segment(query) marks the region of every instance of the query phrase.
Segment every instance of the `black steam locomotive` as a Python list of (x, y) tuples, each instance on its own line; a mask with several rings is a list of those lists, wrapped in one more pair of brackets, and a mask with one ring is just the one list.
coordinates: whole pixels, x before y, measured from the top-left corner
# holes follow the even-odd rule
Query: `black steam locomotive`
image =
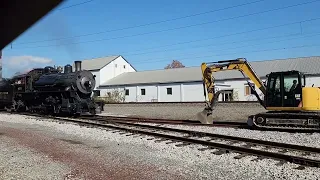
[(36, 68), (24, 74), (15, 76), (10, 79), (4, 79), (0, 84), (0, 107), (7, 110), (21, 112), (25, 111), (30, 112), (42, 113), (54, 115), (92, 115), (97, 114), (101, 112), (101, 107), (96, 103), (94, 101), (92, 96), (96, 81), (95, 80), (95, 76), (89, 71), (85, 70), (81, 70), (81, 61), (75, 61), (75, 71), (73, 72), (72, 66), (68, 64), (69, 65), (64, 66), (64, 72), (62, 72), (62, 68), (55, 68), (48, 66), (44, 68)]

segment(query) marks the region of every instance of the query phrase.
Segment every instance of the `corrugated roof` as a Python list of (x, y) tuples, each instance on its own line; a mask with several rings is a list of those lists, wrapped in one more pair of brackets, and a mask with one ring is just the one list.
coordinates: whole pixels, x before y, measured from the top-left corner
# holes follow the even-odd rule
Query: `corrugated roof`
[[(145, 71), (124, 73), (112, 79), (101, 85), (101, 86), (138, 84), (157, 83), (185, 82), (192, 81), (201, 81), (202, 79), (200, 63), (198, 67), (179, 68), (173, 69), (166, 69)], [(272, 60), (262, 61), (253, 61), (249, 62), (259, 77), (264, 77), (271, 72), (277, 71), (281, 71), (296, 70), (309, 74), (320, 74), (320, 56), (315, 56), (313, 57), (307, 57), (293, 58)], [(235, 70), (233, 71), (215, 72), (214, 76), (216, 80), (225, 80), (230, 79), (243, 78), (243, 75), (238, 71)]]
[[(82, 62), (82, 66), (81, 64), (82, 69), (87, 70), (99, 70), (120, 56), (121, 55), (117, 55), (115, 56), (111, 56), (96, 58), (93, 59), (81, 60)], [(75, 65), (73, 62), (73, 69), (75, 69)]]

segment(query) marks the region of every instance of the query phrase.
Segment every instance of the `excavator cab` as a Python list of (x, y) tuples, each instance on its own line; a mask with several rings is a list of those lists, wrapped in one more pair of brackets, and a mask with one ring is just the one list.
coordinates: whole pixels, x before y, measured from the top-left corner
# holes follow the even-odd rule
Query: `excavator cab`
[(273, 72), (268, 75), (267, 83), (266, 88), (266, 93), (264, 99), (266, 108), (268, 109), (272, 108), (273, 109), (281, 107), (301, 107), (302, 97), (302, 89), (305, 85), (305, 75), (302, 73), (298, 71), (284, 71), (282, 72)]

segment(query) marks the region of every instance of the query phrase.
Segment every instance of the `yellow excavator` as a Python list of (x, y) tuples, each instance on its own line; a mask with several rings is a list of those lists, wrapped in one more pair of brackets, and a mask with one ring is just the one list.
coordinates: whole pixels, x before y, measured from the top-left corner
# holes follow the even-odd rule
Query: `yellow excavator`
[[(214, 120), (212, 116), (213, 110), (217, 103), (220, 92), (215, 90), (215, 78), (213, 77), (213, 73), (222, 71), (239, 70), (246, 79), (249, 78), (255, 85), (255, 87), (247, 80), (251, 90), (259, 102), (267, 111), (251, 115), (248, 118), (248, 125), (260, 128), (286, 128), (320, 130), (320, 87), (305, 87), (306, 79), (304, 74), (296, 70), (276, 72), (272, 72), (267, 75), (267, 81), (263, 82), (257, 75), (249, 63), (244, 57), (232, 60), (227, 60), (209, 63), (202, 63), (201, 68), (203, 80), (204, 93), (206, 104), (206, 106), (203, 111), (198, 113), (197, 116), (200, 122), (204, 124), (212, 124)], [(257, 87), (265, 97), (261, 99), (255, 88)]]

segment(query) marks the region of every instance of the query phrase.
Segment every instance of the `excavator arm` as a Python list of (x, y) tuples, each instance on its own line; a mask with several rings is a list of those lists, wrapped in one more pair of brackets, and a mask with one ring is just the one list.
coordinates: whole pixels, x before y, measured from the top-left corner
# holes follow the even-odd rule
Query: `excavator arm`
[[(202, 63), (201, 67), (203, 83), (204, 93), (205, 98), (206, 102), (206, 106), (204, 110), (197, 114), (198, 119), (204, 124), (212, 124), (213, 120), (211, 117), (214, 108), (218, 100), (220, 94), (220, 90), (216, 92), (215, 87), (215, 78), (213, 77), (213, 73), (222, 71), (233, 70), (237, 70), (242, 73), (244, 77), (248, 77), (265, 96), (266, 92), (266, 88), (264, 83), (262, 82), (248, 62), (243, 58), (239, 58), (234, 60), (227, 60), (209, 63)], [(248, 84), (262, 106), (266, 109), (264, 101), (260, 97), (250, 82)]]

